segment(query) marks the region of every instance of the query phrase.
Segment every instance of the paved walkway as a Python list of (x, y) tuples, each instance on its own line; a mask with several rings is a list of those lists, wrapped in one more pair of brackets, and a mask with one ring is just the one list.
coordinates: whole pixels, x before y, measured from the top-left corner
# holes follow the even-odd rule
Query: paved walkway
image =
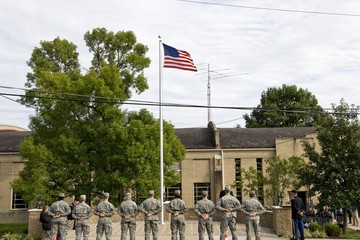
[[(197, 221), (190, 221), (189, 219), (186, 223), (186, 240), (198, 240)], [(165, 221), (165, 224), (159, 224), (159, 229), (158, 240), (171, 240), (170, 223)], [(266, 228), (261, 228), (261, 232), (262, 240), (266, 240), (281, 239), (274, 233), (272, 229)], [(144, 221), (137, 221), (136, 239), (144, 239)], [(246, 238), (245, 225), (237, 223), (237, 225), (239, 240), (245, 240)], [(118, 223), (113, 223), (113, 234), (112, 239), (120, 239), (120, 223), (116, 222)], [(214, 236), (215, 240), (219, 239), (220, 231), (220, 222), (214, 222)], [(90, 234), (89, 240), (96, 240), (96, 224), (92, 224)], [(75, 239), (75, 232), (73, 229), (68, 231), (67, 239), (70, 240)], [(102, 240), (105, 240), (105, 236), (103, 236)], [(227, 234), (231, 235), (229, 230)], [(228, 240), (232, 239), (230, 235)], [(206, 235), (204, 239), (208, 239)], [(129, 239), (129, 234), (126, 238)]]
[[(198, 240), (197, 225), (197, 221), (192, 221), (188, 220), (186, 223), (186, 240)], [(169, 222), (165, 222), (165, 224), (159, 224), (159, 231), (158, 240), (171, 240), (170, 227)], [(269, 228), (261, 228), (261, 240), (271, 240), (288, 239), (286, 238), (281, 238), (274, 234), (273, 230)], [(138, 221), (137, 223), (136, 238), (138, 239), (144, 239), (144, 221)], [(238, 240), (246, 240), (245, 224), (237, 224), (238, 234)], [(113, 234), (112, 239), (120, 239), (120, 224), (120, 222), (113, 223)], [(214, 240), (218, 240), (220, 233), (220, 222), (214, 222)], [(89, 240), (96, 240), (96, 224), (91, 224), (91, 230)], [(67, 239), (71, 240), (75, 239), (75, 231), (69, 229)], [(355, 230), (360, 230), (360, 227), (349, 224), (348, 227)], [(105, 240), (105, 236), (103, 236), (102, 240)], [(207, 236), (205, 236), (205, 240), (208, 240)], [(229, 240), (233, 239), (229, 235)], [(231, 235), (229, 230), (227, 234)], [(320, 240), (318, 239), (311, 239), (314, 240)], [(129, 239), (129, 236), (126, 237)]]

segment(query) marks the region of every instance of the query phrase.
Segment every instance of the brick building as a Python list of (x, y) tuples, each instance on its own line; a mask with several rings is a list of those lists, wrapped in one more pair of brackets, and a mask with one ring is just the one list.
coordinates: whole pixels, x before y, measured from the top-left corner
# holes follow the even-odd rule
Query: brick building
[[(282, 158), (287, 158), (294, 155), (299, 156), (303, 155), (303, 150), (301, 141), (305, 139), (315, 141), (316, 137), (315, 128), (308, 127), (302, 128), (218, 128), (211, 121), (207, 128), (191, 128), (175, 129), (177, 135), (187, 150), (185, 157), (176, 167), (181, 175), (181, 182), (174, 186), (166, 188), (165, 199), (170, 200), (173, 196), (176, 189), (182, 190), (182, 197), (191, 209), (203, 190), (208, 190), (210, 199), (217, 202), (219, 198), (219, 193), (225, 185), (234, 183), (240, 167), (247, 169), (252, 166), (266, 174), (265, 160), (273, 156), (278, 156)], [(11, 222), (27, 222), (27, 205), (22, 200), (20, 195), (12, 191), (9, 183), (18, 176), (19, 172), (23, 169), (24, 161), (18, 154), (18, 149), (21, 141), (30, 133), (23, 129), (8, 126), (0, 125), (0, 193), (0, 223)], [(241, 201), (247, 198), (240, 189), (234, 188), (233, 192)], [(271, 200), (258, 193), (265, 206), (272, 205)], [(299, 194), (306, 199), (306, 189)]]
[(18, 151), (21, 141), (30, 133), (24, 129), (12, 126), (4, 125), (0, 125), (0, 194), (0, 223), (25, 223), (28, 219), (28, 205), (22, 200), (20, 195), (13, 191), (10, 186), (13, 179), (17, 178), (24, 165), (24, 160), (20, 158)]

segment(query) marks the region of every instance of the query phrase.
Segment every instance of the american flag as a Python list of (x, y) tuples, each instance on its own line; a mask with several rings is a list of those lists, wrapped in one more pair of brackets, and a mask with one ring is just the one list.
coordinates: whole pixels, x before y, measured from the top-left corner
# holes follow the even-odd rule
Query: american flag
[(181, 50), (177, 50), (177, 49), (172, 47), (165, 44), (163, 44), (164, 52), (164, 68), (175, 68), (183, 70), (193, 71), (197, 72), (197, 69), (189, 53), (185, 51)]

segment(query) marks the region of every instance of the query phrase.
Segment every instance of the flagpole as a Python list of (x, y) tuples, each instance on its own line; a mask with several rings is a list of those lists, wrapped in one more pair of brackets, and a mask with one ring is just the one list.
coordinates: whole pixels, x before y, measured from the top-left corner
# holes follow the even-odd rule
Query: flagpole
[(162, 53), (161, 49), (162, 47), (162, 43), (161, 36), (157, 36), (159, 37), (159, 120), (160, 128), (159, 126), (160, 134), (160, 184), (160, 199), (162, 208), (161, 217), (161, 224), (164, 224), (164, 178), (163, 153), (163, 123), (162, 104), (163, 100), (162, 93), (163, 88), (162, 83), (163, 74), (162, 71)]

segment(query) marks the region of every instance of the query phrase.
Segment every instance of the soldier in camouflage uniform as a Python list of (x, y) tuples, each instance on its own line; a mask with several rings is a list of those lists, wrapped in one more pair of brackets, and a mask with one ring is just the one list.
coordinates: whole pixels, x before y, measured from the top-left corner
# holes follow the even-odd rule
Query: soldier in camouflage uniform
[(100, 240), (104, 232), (107, 240), (111, 240), (112, 232), (112, 217), (115, 213), (115, 209), (113, 205), (108, 201), (109, 197), (109, 193), (104, 193), (103, 196), (103, 201), (102, 201), (95, 207), (94, 212), (95, 215), (99, 216), (96, 233), (96, 240)]
[(199, 216), (198, 223), (198, 228), (199, 240), (204, 240), (204, 236), (205, 228), (207, 231), (207, 235), (208, 233), (209, 240), (213, 240), (213, 227), (212, 216), (215, 214), (216, 210), (215, 205), (212, 201), (207, 198), (208, 194), (208, 192), (206, 191), (202, 191), (202, 200), (198, 201), (195, 206), (194, 209), (195, 213)]
[(225, 239), (225, 235), (228, 225), (232, 234), (232, 240), (237, 240), (236, 229), (236, 225), (237, 211), (241, 209), (241, 205), (238, 199), (233, 196), (230, 195), (230, 187), (228, 184), (225, 188), (225, 196), (221, 197), (217, 206), (217, 209), (221, 211), (222, 213), (220, 227), (220, 240), (224, 240)]
[(51, 239), (52, 239), (59, 234), (60, 238), (60, 239), (57, 240), (66, 240), (67, 232), (68, 228), (67, 223), (67, 217), (70, 212), (71, 212), (69, 204), (64, 201), (65, 195), (64, 193), (60, 193), (58, 196), (58, 201), (55, 202), (50, 206), (49, 211), (49, 215), (52, 216), (52, 220)]
[(254, 231), (255, 237), (256, 240), (260, 240), (261, 239), (260, 234), (260, 228), (259, 224), (260, 220), (260, 216), (259, 215), (264, 213), (265, 209), (261, 203), (255, 198), (255, 191), (250, 190), (252, 191), (249, 192), (250, 199), (247, 200), (243, 202), (243, 206), (241, 210), (241, 211), (245, 213), (246, 217), (246, 230), (247, 236), (246, 240), (251, 240), (251, 227), (252, 225)]
[(181, 199), (180, 194), (180, 190), (175, 190), (175, 199), (171, 200), (169, 204), (168, 205), (167, 212), (171, 213), (171, 240), (177, 240), (177, 233), (179, 230), (180, 240), (185, 240), (185, 233), (186, 225), (184, 215), (188, 210), (188, 209), (184, 201)]
[(154, 198), (154, 190), (150, 190), (148, 194), (148, 198), (142, 202), (139, 206), (139, 211), (140, 211), (144, 214), (145, 226), (145, 240), (150, 240), (150, 232), (152, 232), (153, 238), (153, 240), (157, 240), (158, 230), (159, 232), (158, 223), (158, 213), (160, 213), (162, 209), (162, 207), (160, 201)]
[(135, 240), (136, 222), (136, 216), (138, 212), (138, 210), (137, 206), (135, 202), (131, 200), (131, 193), (126, 193), (125, 197), (125, 201), (122, 202), (119, 207), (118, 212), (121, 217), (121, 240), (126, 240), (127, 233), (128, 229), (130, 233), (130, 240)]
[(75, 236), (76, 234), (75, 240), (80, 240), (81, 238), (81, 234), (83, 234), (83, 238), (84, 240), (88, 240), (89, 235), (90, 231), (90, 227), (89, 220), (88, 220), (92, 214), (92, 212), (91, 207), (87, 204), (85, 203), (86, 197), (85, 195), (81, 195), (79, 198), (79, 204), (75, 206), (75, 207), (72, 213), (72, 217), (74, 218), (75, 224)]

